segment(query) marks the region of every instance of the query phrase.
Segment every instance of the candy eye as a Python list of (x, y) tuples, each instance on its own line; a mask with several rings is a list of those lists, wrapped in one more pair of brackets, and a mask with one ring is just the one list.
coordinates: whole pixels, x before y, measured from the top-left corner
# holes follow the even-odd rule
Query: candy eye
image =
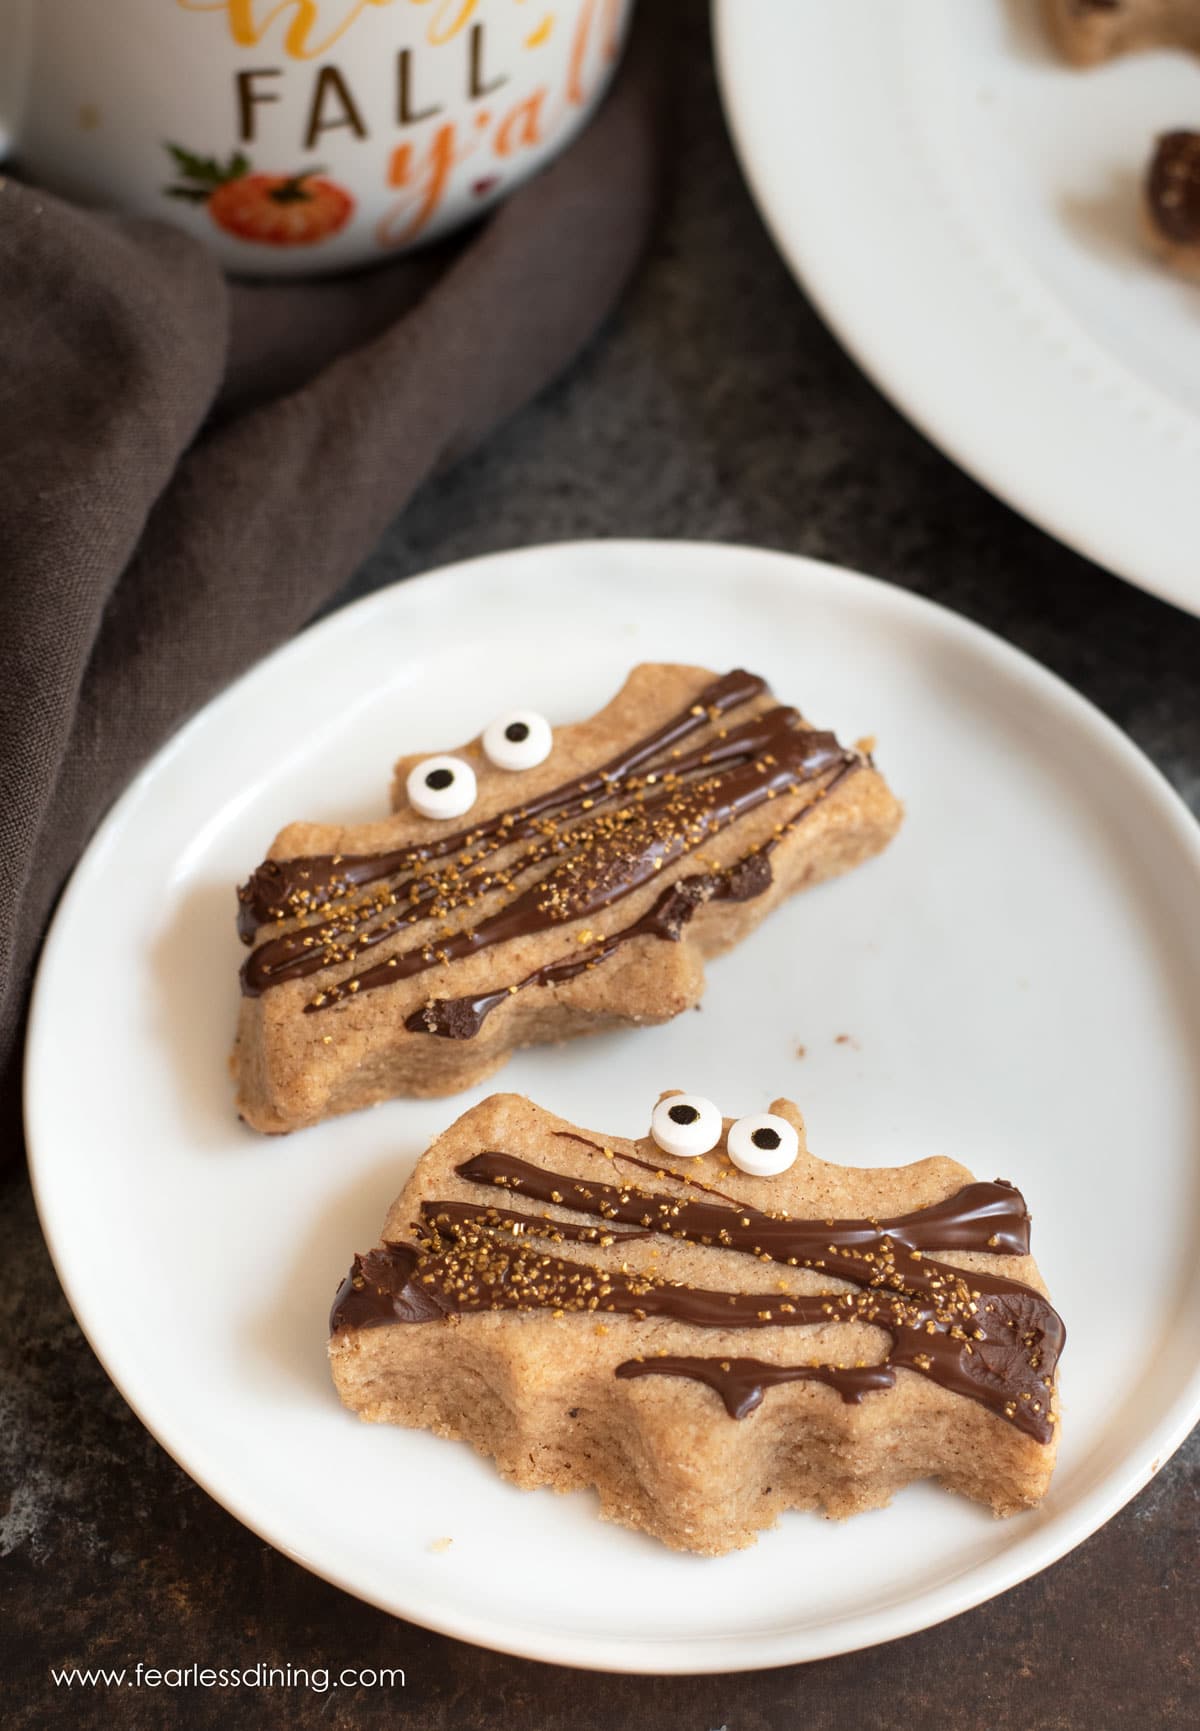
[(543, 762), (549, 755), (553, 742), (551, 728), (545, 718), (536, 711), (523, 710), (506, 713), (494, 720), (483, 733), (482, 742), (485, 755), (495, 767), (510, 771), (526, 770)]
[(730, 1128), (727, 1140), (727, 1151), (734, 1165), (746, 1174), (762, 1177), (778, 1175), (788, 1169), (796, 1158), (799, 1147), (799, 1136), (793, 1125), (784, 1118), (768, 1113), (740, 1118)]
[(689, 1095), (671, 1095), (661, 1100), (655, 1108), (651, 1119), (651, 1136), (658, 1147), (667, 1154), (677, 1157), (695, 1157), (711, 1151), (719, 1142), (723, 1127), (723, 1120), (716, 1106), (704, 1097)]
[(464, 815), (475, 802), (477, 789), (475, 773), (469, 764), (457, 757), (442, 755), (423, 760), (410, 771), (406, 783), (408, 801), (420, 815), (433, 819), (448, 819)]

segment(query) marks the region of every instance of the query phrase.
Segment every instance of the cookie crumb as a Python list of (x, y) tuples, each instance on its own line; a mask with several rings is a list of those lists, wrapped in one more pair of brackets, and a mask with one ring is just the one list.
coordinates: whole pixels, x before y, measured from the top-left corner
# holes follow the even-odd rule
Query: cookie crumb
[(432, 1540), (428, 1548), (432, 1553), (444, 1553), (453, 1545), (453, 1538), (446, 1536)]

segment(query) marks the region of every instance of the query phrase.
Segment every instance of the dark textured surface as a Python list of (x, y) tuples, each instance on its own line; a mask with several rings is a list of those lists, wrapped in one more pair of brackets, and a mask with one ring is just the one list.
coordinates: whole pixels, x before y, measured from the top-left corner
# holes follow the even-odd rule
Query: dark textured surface
[[(423, 1731), (648, 1726), (694, 1731), (767, 1731), (801, 1724), (811, 1731), (933, 1723), (959, 1731), (1075, 1731), (1198, 1725), (1197, 1436), (1125, 1511), (1066, 1560), (987, 1607), (903, 1642), (808, 1667), (718, 1679), (590, 1679), (461, 1646), (362, 1607), (267, 1548), (199, 1491), (147, 1435), (106, 1380), (72, 1320), (43, 1247), (25, 1182), (10, 1172), (0, 1195), (2, 1421), (0, 1425), (0, 1636), (5, 1724), (15, 1728), (65, 1725), (410, 1725)], [(1074, 684), (1124, 727), (1200, 810), (1200, 624), (1103, 574), (1013, 516), (929, 447), (865, 382), (797, 292), (769, 244), (740, 182), (717, 109), (700, 6), (685, 15), (679, 195), (651, 262), (623, 311), (566, 379), (446, 480), (426, 489), (359, 576), (354, 593), (452, 559), (549, 538), (616, 534), (745, 539), (853, 564), (945, 602), (1022, 646)], [(408, 1685), (393, 1689), (69, 1692), (50, 1686), (49, 1665), (128, 1665), (149, 1664), (403, 1666)]]

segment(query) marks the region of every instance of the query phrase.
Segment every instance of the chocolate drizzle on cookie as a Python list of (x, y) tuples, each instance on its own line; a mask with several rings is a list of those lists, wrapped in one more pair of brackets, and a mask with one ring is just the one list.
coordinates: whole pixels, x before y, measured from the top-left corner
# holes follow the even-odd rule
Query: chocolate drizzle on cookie
[(305, 916), (327, 899), (409, 869), (428, 860), (444, 857), (504, 832), (506, 841), (530, 832), (524, 826), (545, 815), (559, 815), (589, 797), (606, 792), (610, 783), (622, 780), (720, 716), (763, 694), (767, 687), (760, 677), (737, 670), (709, 685), (689, 707), (594, 770), (551, 789), (514, 810), (506, 810), (461, 831), (423, 843), (369, 854), (304, 856), (289, 860), (264, 862), (238, 891), (240, 936), (249, 944), (261, 924)]
[(668, 1354), (648, 1359), (632, 1359), (617, 1365), (614, 1375), (625, 1380), (650, 1375), (668, 1375), (704, 1382), (720, 1396), (731, 1419), (743, 1419), (761, 1404), (766, 1389), (792, 1381), (818, 1381), (834, 1389), (847, 1404), (859, 1404), (867, 1393), (889, 1389), (895, 1385), (895, 1371), (887, 1364), (864, 1366), (841, 1366), (818, 1364), (780, 1365), (749, 1357), (711, 1358)]
[(516, 982), (485, 993), (434, 1000), (405, 1019), (406, 1029), (453, 1039), (472, 1038), (478, 1033), (488, 1014), (509, 997), (532, 986), (559, 984), (577, 977), (606, 960), (627, 943), (644, 936), (677, 943), (696, 909), (713, 900), (746, 901), (766, 892), (773, 879), (768, 855), (779, 838), (773, 838), (760, 849), (744, 857), (727, 871), (689, 875), (665, 889), (647, 911), (629, 925), (607, 935), (578, 954), (556, 959), (529, 973)]
[[(523, 1202), (549, 1204), (603, 1224), (593, 1229), (540, 1211), (440, 1200), (423, 1202), (414, 1244), (392, 1243), (358, 1259), (332, 1306), (331, 1331), (495, 1311), (616, 1314), (642, 1321), (658, 1318), (719, 1330), (865, 1323), (891, 1334), (891, 1350), (879, 1364), (782, 1366), (726, 1357), (645, 1356), (617, 1365), (617, 1376), (688, 1375), (714, 1387), (735, 1419), (754, 1411), (767, 1387), (782, 1381), (822, 1380), (851, 1402), (894, 1385), (897, 1368), (909, 1369), (978, 1402), (1041, 1443), (1052, 1435), (1051, 1399), (1055, 1369), (1066, 1333), (1046, 1298), (1020, 1282), (935, 1261), (930, 1249), (1024, 1256), (1029, 1250), (1029, 1216), (1020, 1192), (1004, 1182), (974, 1183), (936, 1204), (890, 1219), (819, 1220), (769, 1213), (733, 1200), (723, 1203), (550, 1171), (505, 1152), (485, 1150), (456, 1168), (466, 1183), (500, 1189)], [(574, 1261), (536, 1247), (530, 1240), (585, 1242), (605, 1248), (632, 1228), (637, 1236), (660, 1234), (841, 1280), (852, 1289), (812, 1293), (712, 1290), (636, 1271)]]
[[(738, 670), (706, 686), (693, 704), (598, 768), (452, 835), (380, 853), (314, 856), (263, 863), (239, 892), (239, 930), (248, 944), (268, 921), (291, 928), (259, 942), (242, 969), (242, 992), (253, 997), (285, 982), (335, 968), (351, 970), (317, 990), (304, 1009), (311, 1014), (515, 939), (531, 937), (593, 917), (638, 890), (764, 803), (808, 791), (811, 797), (767, 841), (727, 868), (708, 869), (675, 879), (636, 920), (612, 933), (577, 932), (575, 950), (486, 993), (432, 1000), (405, 1020), (410, 1032), (471, 1039), (497, 1004), (530, 986), (562, 983), (604, 962), (626, 943), (644, 935), (675, 942), (697, 909), (712, 900), (748, 900), (770, 888), (772, 849), (840, 780), (866, 761), (827, 733), (806, 727), (794, 709), (768, 707), (684, 753), (681, 742), (767, 691), (761, 678)], [(411, 948), (398, 947), (407, 928), (435, 921), (438, 934)], [(366, 952), (391, 940), (393, 950), (374, 966), (358, 966)], [(486, 896), (502, 900), (472, 925), (468, 913)]]

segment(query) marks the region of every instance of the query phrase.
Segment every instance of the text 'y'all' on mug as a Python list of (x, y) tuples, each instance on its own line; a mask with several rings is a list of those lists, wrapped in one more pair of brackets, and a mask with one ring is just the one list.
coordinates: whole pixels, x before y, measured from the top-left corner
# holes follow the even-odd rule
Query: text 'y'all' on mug
[(582, 128), (612, 79), (625, 37), (632, 0), (0, 0), (0, 149), (34, 182), (79, 201), (172, 220), (213, 248), (228, 271), (250, 275), (311, 275), (383, 261), (473, 219), (548, 161)]

